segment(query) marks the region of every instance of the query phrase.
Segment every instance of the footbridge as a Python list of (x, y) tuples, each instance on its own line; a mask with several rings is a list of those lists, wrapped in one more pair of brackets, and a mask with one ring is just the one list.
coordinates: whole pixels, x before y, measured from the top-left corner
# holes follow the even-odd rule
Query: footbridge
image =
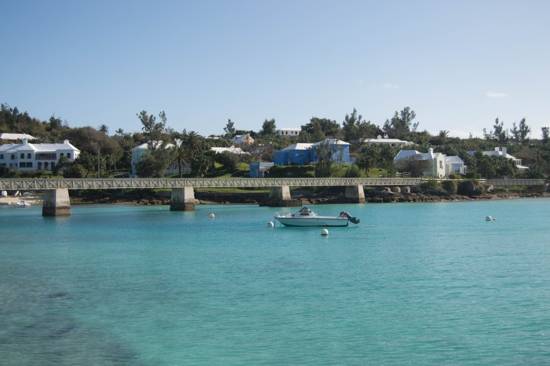
[[(346, 187), (345, 194), (350, 201), (361, 203), (365, 203), (364, 187), (408, 187), (415, 186), (434, 179), (422, 178), (401, 178), (390, 178), (75, 178), (55, 179), (33, 178), (0, 178), (0, 190), (23, 191), (44, 191), (43, 216), (61, 216), (70, 214), (70, 203), (69, 190), (101, 190), (124, 189), (171, 189), (171, 210), (180, 211), (193, 210), (195, 205), (194, 188), (271, 188), (271, 201), (276, 205), (283, 206), (292, 201), (289, 187)], [(522, 186), (545, 185), (545, 179), (493, 179), (479, 181), (495, 186)]]

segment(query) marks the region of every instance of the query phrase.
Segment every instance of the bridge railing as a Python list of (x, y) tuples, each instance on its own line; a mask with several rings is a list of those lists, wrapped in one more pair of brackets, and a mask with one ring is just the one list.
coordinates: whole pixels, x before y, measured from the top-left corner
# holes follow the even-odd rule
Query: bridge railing
[[(282, 186), (297, 187), (330, 186), (352, 186), (356, 185), (373, 186), (415, 186), (432, 179), (422, 178), (407, 178), (393, 177), (391, 178), (77, 178), (55, 179), (33, 178), (0, 178), (0, 190), (43, 190), (60, 189), (79, 190), (130, 189), (168, 189), (181, 188), (190, 186), (196, 188), (269, 188)], [(492, 179), (478, 181), (497, 186), (521, 186), (544, 185), (546, 180), (540, 179)]]

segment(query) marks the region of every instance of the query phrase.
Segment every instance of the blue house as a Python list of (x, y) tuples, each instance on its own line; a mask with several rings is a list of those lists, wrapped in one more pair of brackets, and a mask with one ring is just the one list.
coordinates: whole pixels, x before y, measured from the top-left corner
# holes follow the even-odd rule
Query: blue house
[(331, 154), (331, 161), (339, 163), (351, 163), (351, 159), (349, 151), (349, 143), (336, 139), (326, 139), (324, 140), (313, 144), (311, 143), (299, 143), (291, 145), (279, 151), (275, 152), (273, 160), (276, 165), (302, 165), (313, 164), (318, 161), (318, 156), (317, 151), (320, 145), (326, 144), (330, 150)]

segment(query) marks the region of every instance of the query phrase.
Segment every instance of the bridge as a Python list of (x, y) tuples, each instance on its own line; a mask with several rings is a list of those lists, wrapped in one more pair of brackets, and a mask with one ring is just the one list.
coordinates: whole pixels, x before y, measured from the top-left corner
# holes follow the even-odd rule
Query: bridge
[[(70, 214), (70, 203), (69, 190), (100, 190), (123, 189), (172, 189), (170, 210), (180, 211), (193, 210), (195, 203), (194, 188), (271, 188), (271, 200), (274, 205), (285, 206), (292, 202), (290, 187), (346, 187), (345, 196), (351, 201), (365, 203), (364, 187), (405, 187), (416, 186), (434, 179), (424, 178), (402, 178), (392, 177), (390, 178), (73, 178), (55, 179), (33, 178), (0, 178), (0, 190), (33, 191), (44, 191), (43, 210), (43, 216), (61, 216)], [(478, 180), (488, 185), (499, 186), (537, 186), (546, 184), (545, 179), (489, 179), (491, 180)]]

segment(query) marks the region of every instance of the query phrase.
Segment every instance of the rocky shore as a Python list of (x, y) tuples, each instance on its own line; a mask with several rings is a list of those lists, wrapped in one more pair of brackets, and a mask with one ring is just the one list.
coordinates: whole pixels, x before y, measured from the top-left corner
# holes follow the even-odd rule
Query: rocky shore
[[(539, 191), (508, 191), (485, 193), (471, 196), (455, 194), (449, 194), (442, 192), (424, 192), (420, 191), (400, 192), (395, 192), (388, 189), (372, 189), (365, 191), (365, 198), (367, 203), (417, 202), (475, 201), (480, 200), (488, 200), (550, 197), (550, 193)], [(71, 203), (76, 204), (124, 204), (147, 205), (170, 205), (170, 192), (139, 191), (121, 192), (102, 192), (98, 191), (71, 195)], [(251, 190), (246, 192), (196, 192), (195, 196), (198, 204), (245, 204), (268, 205), (269, 201), (269, 194), (265, 192), (256, 192)], [(353, 203), (345, 197), (342, 191), (336, 188), (324, 189), (298, 190), (292, 191), (293, 199), (293, 205), (308, 204), (330, 204)]]

